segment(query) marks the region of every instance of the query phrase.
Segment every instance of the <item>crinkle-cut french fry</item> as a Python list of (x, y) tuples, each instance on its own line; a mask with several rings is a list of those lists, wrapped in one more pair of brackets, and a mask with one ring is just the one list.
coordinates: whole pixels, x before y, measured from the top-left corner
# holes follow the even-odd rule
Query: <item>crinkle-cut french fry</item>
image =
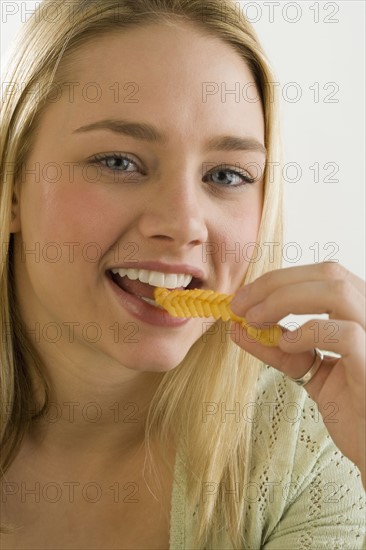
[(155, 302), (164, 308), (174, 317), (184, 318), (197, 317), (211, 317), (225, 321), (232, 320), (241, 324), (249, 336), (266, 346), (272, 347), (277, 346), (283, 331), (281, 325), (272, 325), (270, 328), (260, 329), (250, 324), (242, 317), (237, 316), (231, 311), (230, 304), (234, 295), (229, 295), (209, 290), (202, 289), (182, 290), (169, 290), (165, 288), (157, 287), (154, 291)]

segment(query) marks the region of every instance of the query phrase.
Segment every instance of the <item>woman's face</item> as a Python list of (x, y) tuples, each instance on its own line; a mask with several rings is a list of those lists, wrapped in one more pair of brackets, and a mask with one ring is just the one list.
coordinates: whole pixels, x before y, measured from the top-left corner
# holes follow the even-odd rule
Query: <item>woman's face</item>
[[(22, 314), (29, 329), (44, 352), (55, 350), (76, 360), (114, 361), (136, 371), (162, 371), (172, 369), (180, 363), (192, 345), (213, 322), (206, 319), (191, 319), (179, 324), (169, 324), (170, 317), (125, 290), (139, 294), (142, 288), (122, 278), (123, 291), (111, 279), (111, 269), (142, 268), (165, 273), (193, 273), (201, 279), (200, 287), (231, 293), (239, 287), (247, 268), (259, 227), (263, 200), (264, 138), (264, 124), (260, 102), (245, 101), (245, 97), (253, 97), (253, 77), (239, 55), (218, 39), (205, 37), (188, 25), (173, 27), (152, 25), (95, 39), (78, 53), (73, 78), (55, 93), (44, 114), (19, 186), (19, 209), (10, 229), (16, 234), (16, 282)], [(113, 122), (113, 129), (84, 127), (107, 120)], [(238, 140), (221, 141), (225, 135), (249, 140), (240, 144)], [(246, 183), (247, 178), (256, 178), (255, 183)], [(151, 290), (144, 285), (147, 298)]]

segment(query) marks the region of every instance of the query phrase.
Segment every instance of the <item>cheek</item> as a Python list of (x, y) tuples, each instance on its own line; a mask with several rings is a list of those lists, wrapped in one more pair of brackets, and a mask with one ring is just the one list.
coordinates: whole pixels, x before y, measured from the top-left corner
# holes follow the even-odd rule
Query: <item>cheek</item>
[(96, 185), (81, 183), (65, 183), (52, 186), (48, 184), (41, 187), (38, 194), (28, 192), (29, 197), (25, 197), (24, 203), (27, 209), (23, 212), (22, 228), (23, 238), (46, 243), (53, 242), (61, 245), (66, 242), (76, 242), (82, 244), (97, 243), (101, 250), (111, 245), (110, 238), (117, 238), (132, 219), (135, 214), (125, 197), (117, 198), (115, 193)]
[(252, 258), (255, 258), (258, 253), (258, 247), (256, 243), (261, 221), (262, 207), (262, 198), (261, 193), (258, 193), (254, 200), (249, 201), (232, 213), (232, 216), (228, 216), (224, 232), (220, 234), (218, 252), (220, 256), (219, 260), (226, 270), (230, 272), (232, 280), (239, 284), (247, 269)]
[(248, 194), (247, 200), (238, 201), (234, 208), (231, 208), (230, 215), (226, 216), (226, 221), (225, 225), (226, 229), (226, 240), (229, 242), (245, 243), (252, 242), (256, 240), (261, 220), (263, 204), (263, 197), (262, 188), (260, 188), (250, 195)]

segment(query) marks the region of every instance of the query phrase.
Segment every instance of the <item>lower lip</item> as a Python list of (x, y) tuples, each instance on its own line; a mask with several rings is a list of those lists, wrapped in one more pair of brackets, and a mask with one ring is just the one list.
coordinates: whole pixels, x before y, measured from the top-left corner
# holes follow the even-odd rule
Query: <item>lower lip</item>
[(166, 310), (156, 308), (156, 307), (149, 304), (136, 296), (125, 291), (116, 284), (108, 274), (107, 276), (107, 280), (119, 302), (124, 308), (127, 311), (134, 317), (139, 320), (151, 325), (163, 327), (180, 327), (186, 325), (191, 319), (184, 319), (172, 317)]

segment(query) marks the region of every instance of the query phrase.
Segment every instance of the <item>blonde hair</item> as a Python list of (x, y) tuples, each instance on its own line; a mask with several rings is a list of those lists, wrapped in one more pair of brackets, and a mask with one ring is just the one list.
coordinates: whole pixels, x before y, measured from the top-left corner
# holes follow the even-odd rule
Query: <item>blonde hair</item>
[[(282, 234), (282, 179), (280, 173), (269, 172), (268, 166), (282, 158), (279, 137), (275, 80), (254, 30), (242, 14), (238, 15), (237, 2), (189, 0), (104, 0), (100, 3), (74, 0), (72, 18), (63, 0), (43, 0), (25, 24), (13, 54), (4, 83), (20, 84), (2, 101), (1, 130), (3, 146), (0, 162), (1, 186), (0, 218), (2, 252), (1, 261), (1, 318), (2, 344), (0, 353), (1, 411), (1, 474), (2, 478), (15, 458), (23, 437), (34, 418), (47, 411), (50, 390), (40, 357), (27, 335), (17, 309), (13, 272), (13, 235), (9, 235), (14, 186), (30, 151), (40, 119), (53, 85), (63, 82), (73, 63), (76, 50), (96, 36), (153, 23), (163, 24), (191, 23), (202, 33), (218, 38), (230, 45), (247, 64), (251, 71), (261, 100), (265, 123), (265, 144), (268, 154), (264, 178), (264, 201), (261, 224), (257, 241), (257, 258), (250, 262), (243, 283), (251, 282), (267, 271), (281, 267)], [(234, 343), (229, 336), (228, 325), (220, 320), (193, 345), (182, 362), (174, 369), (161, 375), (161, 381), (149, 408), (146, 424), (146, 441), (153, 435), (160, 439), (162, 452), (171, 437), (182, 447), (187, 475), (187, 512), (191, 517), (199, 503), (198, 527), (195, 537), (195, 548), (217, 548), (221, 528), (225, 527), (235, 549), (244, 548), (245, 503), (236, 501), (224, 487), (230, 487), (234, 479), (243, 488), (249, 481), (252, 422), (238, 422), (229, 414), (223, 423), (220, 414), (210, 416), (209, 424), (202, 421), (203, 405), (209, 403), (224, 403), (227, 410), (255, 401), (257, 378), (261, 363)], [(36, 406), (31, 374), (36, 372), (43, 382), (45, 398), (44, 407), (35, 416)], [(206, 501), (202, 501), (202, 483), (208, 481), (220, 489)], [(50, 4), (57, 9), (57, 19), (41, 17)], [(278, 243), (270, 255), (263, 244)], [(28, 93), (36, 85), (37, 95)]]

